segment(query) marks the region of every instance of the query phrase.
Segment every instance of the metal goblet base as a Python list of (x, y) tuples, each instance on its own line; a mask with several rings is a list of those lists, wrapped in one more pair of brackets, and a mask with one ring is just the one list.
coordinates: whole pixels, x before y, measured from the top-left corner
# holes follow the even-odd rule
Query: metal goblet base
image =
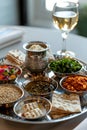
[(57, 51), (57, 56), (58, 58), (69, 57), (74, 58), (75, 57), (75, 53), (71, 51), (63, 51), (65, 52), (61, 51)]

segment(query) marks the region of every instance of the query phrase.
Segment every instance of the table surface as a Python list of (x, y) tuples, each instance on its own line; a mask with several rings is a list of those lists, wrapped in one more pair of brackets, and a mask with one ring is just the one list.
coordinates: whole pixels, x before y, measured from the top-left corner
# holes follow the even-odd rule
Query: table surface
[[(43, 41), (50, 45), (50, 47), (52, 51), (52, 53), (55, 53), (55, 55), (57, 51), (61, 49), (61, 43), (62, 41), (61, 34), (58, 30), (50, 29), (39, 28), (29, 27), (18, 26), (14, 26), (14, 28), (16, 28), (20, 29), (24, 31), (24, 35), (22, 41), (20, 43), (16, 43), (6, 47), (7, 48), (0, 49), (0, 57), (2, 57), (6, 55), (7, 54), (9, 50), (14, 49), (19, 49), (23, 51), (23, 45), (25, 42), (36, 41)], [(87, 129), (87, 127), (84, 128), (85, 124), (86, 126), (86, 120), (85, 123), (80, 123), (82, 122), (86, 119), (87, 113), (80, 115), (80, 116), (70, 120), (59, 123), (45, 124), (38, 125), (26, 124), (19, 123), (6, 120), (0, 119), (0, 130), (24, 130), (26, 129), (39, 130), (43, 129), (48, 130), (48, 129), (53, 130), (72, 130), (72, 129), (76, 130), (80, 130), (80, 124), (82, 124), (84, 130)], [(67, 50), (70, 50), (75, 52), (77, 58), (87, 63), (87, 38), (75, 35), (76, 34), (69, 34), (69, 36), (67, 40)]]

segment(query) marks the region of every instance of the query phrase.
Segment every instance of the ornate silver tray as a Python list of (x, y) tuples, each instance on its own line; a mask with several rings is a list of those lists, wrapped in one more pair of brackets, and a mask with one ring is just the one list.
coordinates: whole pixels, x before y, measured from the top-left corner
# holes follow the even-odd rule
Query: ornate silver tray
[[(71, 114), (67, 116), (57, 119), (53, 119), (48, 115), (43, 119), (39, 120), (35, 120), (31, 121), (33, 120), (27, 120), (19, 118), (21, 117), (16, 116), (13, 110), (13, 107), (6, 109), (8, 108), (2, 108), (1, 106), (0, 111), (0, 118), (7, 120), (13, 121), (14, 122), (18, 122), (28, 124), (41, 124), (50, 123), (61, 122), (72, 119), (73, 118), (77, 117), (81, 115), (86, 112), (87, 112), (87, 96), (85, 93), (85, 95), (81, 97), (81, 103), (82, 111), (79, 113)], [(27, 79), (25, 78), (24, 78), (26, 74), (27, 73), (29, 72), (25, 69), (23, 72), (23, 73), (19, 79), (18, 78), (17, 83), (19, 83), (19, 85)], [(79, 61), (83, 64), (84, 68), (81, 73), (82, 74), (87, 75), (87, 64), (81, 61)], [(54, 72), (46, 71), (46, 74), (50, 77), (54, 76), (53, 73)], [(0, 64), (4, 63), (5, 59), (6, 58), (1, 58), (0, 60)], [(57, 91), (58, 93), (62, 93), (63, 91), (60, 87)], [(58, 80), (57, 76), (56, 78), (55, 76), (56, 80)]]

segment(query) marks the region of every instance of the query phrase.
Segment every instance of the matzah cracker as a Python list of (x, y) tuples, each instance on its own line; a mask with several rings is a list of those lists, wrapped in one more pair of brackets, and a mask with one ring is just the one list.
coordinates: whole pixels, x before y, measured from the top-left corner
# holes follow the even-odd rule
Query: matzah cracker
[(51, 114), (49, 115), (53, 118), (51, 119), (56, 119), (61, 118), (70, 114), (65, 113), (67, 114), (63, 113), (59, 113), (57, 114)]
[(22, 113), (22, 117), (23, 116), (27, 118), (37, 118), (44, 115), (43, 114), (43, 113), (41, 109), (39, 108), (35, 108), (35, 109)]
[(13, 50), (10, 50), (6, 56), (6, 59), (11, 62), (15, 64), (20, 65), (20, 66), (24, 64), (25, 58), (25, 54), (21, 51), (17, 49)]
[(36, 118), (42, 116), (43, 116), (43, 112), (42, 111), (39, 107), (37, 102), (33, 102), (31, 103), (25, 104), (22, 109), (22, 116), (26, 118)]
[(58, 111), (60, 111), (64, 113), (70, 113), (81, 112), (81, 106), (79, 96), (75, 94), (68, 94), (70, 95), (64, 94), (58, 94), (54, 93), (52, 99), (52, 110), (55, 111), (53, 110)]
[(30, 111), (34, 109), (39, 107), (37, 103), (38, 102), (31, 102), (33, 103), (28, 103), (24, 105), (22, 109), (23, 109), (24, 112)]

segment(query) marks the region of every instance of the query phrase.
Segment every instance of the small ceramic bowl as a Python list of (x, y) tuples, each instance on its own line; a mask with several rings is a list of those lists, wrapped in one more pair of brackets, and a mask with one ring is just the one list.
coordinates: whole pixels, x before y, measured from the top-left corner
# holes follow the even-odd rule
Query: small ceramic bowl
[(44, 118), (51, 110), (52, 106), (50, 101), (47, 99), (42, 97), (38, 97), (28, 96), (28, 97), (24, 99), (19, 101), (15, 104), (13, 109), (16, 115), (22, 118), (22, 119), (35, 120)]

